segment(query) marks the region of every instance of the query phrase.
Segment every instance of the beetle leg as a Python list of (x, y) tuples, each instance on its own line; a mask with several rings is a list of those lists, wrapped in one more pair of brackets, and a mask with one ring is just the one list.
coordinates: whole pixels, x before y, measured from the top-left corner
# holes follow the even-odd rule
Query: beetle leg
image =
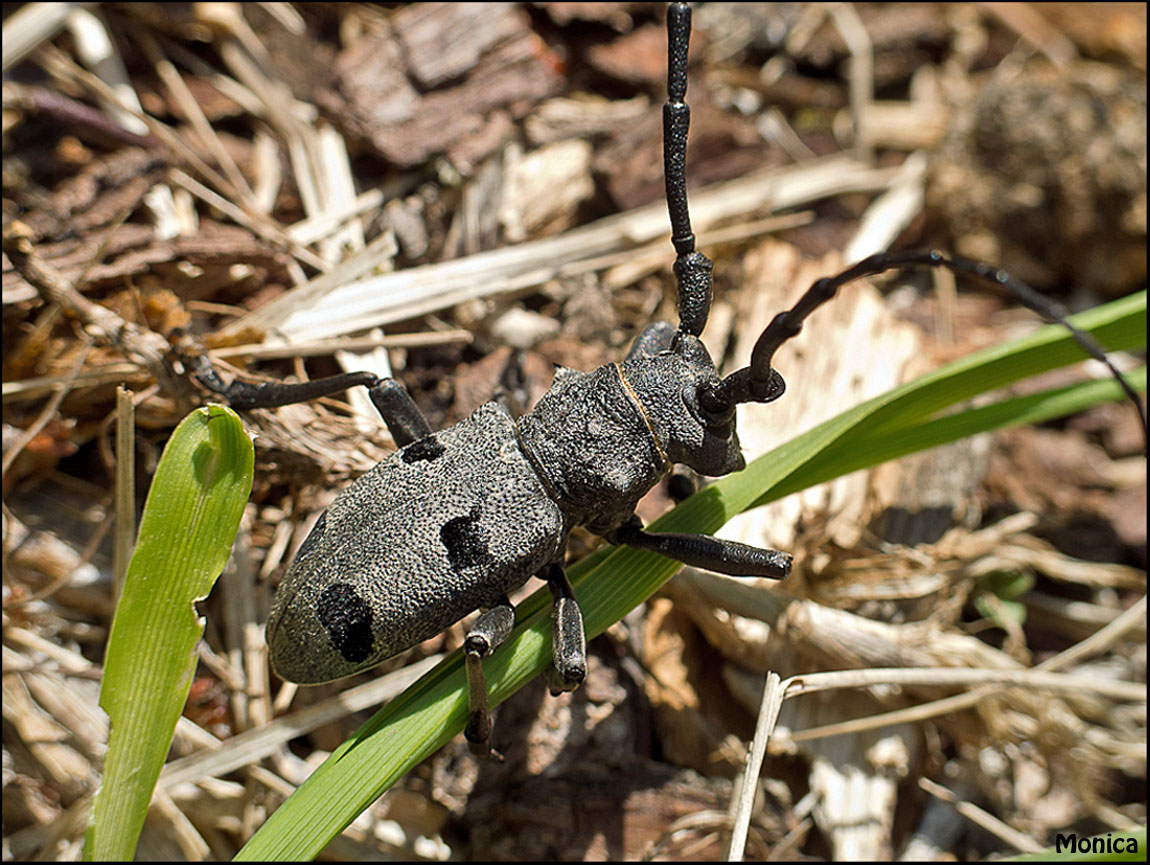
[(415, 441), (430, 435), (432, 431), (428, 423), (411, 397), (401, 383), (392, 378), (384, 378), (378, 380), (368, 391), (369, 397), (385, 422), (397, 446), (401, 448)]
[(256, 408), (268, 408), (299, 403), (346, 390), (359, 385), (367, 387), (370, 398), (388, 427), (398, 447), (402, 447), (430, 434), (432, 430), (414, 402), (400, 383), (392, 378), (380, 379), (371, 372), (347, 373), (306, 382), (291, 383), (273, 382), (251, 383), (234, 379), (226, 385), (212, 366), (204, 365), (194, 374), (200, 383), (226, 399), (231, 407), (242, 410)]
[(638, 518), (634, 515), (629, 521), (615, 530), (613, 542), (655, 552), (688, 565), (733, 576), (756, 576), (784, 579), (790, 574), (792, 556), (781, 551), (758, 548), (737, 542), (700, 534), (652, 533), (644, 531)]
[(224, 398), (232, 408), (243, 410), (257, 408), (268, 408), (299, 403), (340, 392), (356, 386), (365, 386), (372, 401), (391, 433), (399, 448), (432, 434), (432, 430), (413, 400), (401, 384), (393, 378), (380, 378), (370, 372), (351, 372), (304, 382), (289, 383), (279, 382), (250, 383), (236, 379), (225, 383), (205, 355), (198, 359), (194, 377), (205, 387)]
[(551, 564), (542, 578), (546, 580), (553, 597), (552, 621), (553, 625), (553, 647), (554, 665), (548, 670), (550, 691), (553, 696), (576, 689), (585, 679), (587, 670), (585, 634), (582, 614), (572, 587), (561, 564)]
[(497, 402), (514, 418), (519, 418), (525, 411), (531, 401), (530, 381), (524, 366), (525, 358), (523, 351), (516, 348), (507, 358), (500, 373), (498, 381), (492, 393), (492, 399)]
[(677, 504), (687, 499), (697, 491), (697, 484), (695, 474), (687, 466), (678, 466), (672, 473), (667, 476), (666, 483), (668, 494), (673, 501)]
[(506, 640), (514, 624), (514, 609), (505, 595), (497, 605), (485, 610), (478, 618), (465, 637), (464, 647), (469, 695), (470, 714), (465, 734), (473, 754), (500, 760), (501, 756), (490, 747), (491, 722), (487, 702), (487, 689), (481, 662)]
[(254, 383), (234, 379), (226, 384), (205, 354), (194, 360), (193, 377), (203, 386), (224, 398), (232, 408), (243, 410), (255, 408), (268, 408), (305, 402), (320, 397), (336, 393), (361, 385), (370, 387), (380, 380), (371, 372), (358, 372), (346, 373), (305, 382), (286, 383), (273, 381)]

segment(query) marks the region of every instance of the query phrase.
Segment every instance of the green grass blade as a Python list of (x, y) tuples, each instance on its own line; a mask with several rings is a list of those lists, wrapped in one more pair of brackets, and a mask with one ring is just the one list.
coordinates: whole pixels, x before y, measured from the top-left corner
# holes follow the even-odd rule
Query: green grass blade
[(238, 416), (229, 409), (211, 406), (191, 412), (174, 431), (158, 464), (142, 516), (136, 548), (130, 562), (108, 642), (100, 700), (111, 721), (102, 785), (95, 796), (85, 837), (86, 860), (128, 860), (132, 859), (158, 775), (167, 756), (176, 723), (185, 704), (196, 664), (195, 647), (204, 630), (193, 604), (207, 596), (226, 563), (253, 482), (253, 447)]
[[(882, 460), (858, 465), (851, 454), (859, 452), (865, 439), (873, 443), (909, 426), (922, 424), (943, 410), (977, 396), (1037, 374), (1081, 360), (1085, 355), (1062, 326), (1050, 325), (1025, 338), (985, 349), (956, 361), (837, 416), (771, 454), (781, 472), (784, 465), (793, 476), (781, 489), (784, 495)], [(1146, 345), (1146, 291), (1071, 317), (1072, 322), (1091, 333), (1113, 352)], [(756, 474), (755, 485), (762, 484), (762, 495), (783, 481), (769, 479), (751, 467), (743, 475)], [(755, 504), (764, 504), (768, 499), (762, 497)]]
[[(835, 417), (751, 463), (745, 471), (720, 479), (652, 524), (657, 530), (713, 533), (734, 515), (782, 494), (809, 486), (829, 471), (852, 470), (995, 427), (1056, 416), (1121, 394), (1114, 382), (1090, 382), (938, 418), (940, 411), (1021, 378), (1082, 359), (1082, 353), (1064, 329), (1050, 327), (1027, 338), (965, 358)], [(274, 813), (236, 858), (273, 860), (312, 858), (395, 781), (462, 730), (466, 720), (466, 688), (462, 656), (456, 652), (385, 707), (350, 738)], [(681, 566), (660, 556), (627, 548), (605, 549), (572, 566), (568, 572), (580, 600), (588, 637), (596, 636), (654, 593)], [(497, 705), (550, 664), (550, 593), (544, 587), (518, 606), (513, 636), (484, 664), (491, 706)], [(1075, 317), (1074, 321), (1113, 350), (1145, 345), (1145, 292)], [(1136, 378), (1145, 387), (1145, 369)], [(853, 447), (861, 438), (868, 447)]]
[[(885, 432), (892, 428), (932, 417), (939, 411), (975, 396), (1088, 357), (1062, 325), (1048, 325), (1029, 336), (1009, 343), (998, 344), (959, 359), (890, 392), (891, 397), (873, 417), (870, 426), (876, 432)], [(1147, 295), (1145, 291), (1070, 317), (1070, 322), (1091, 333), (1111, 352), (1144, 346), (1146, 342), (1146, 311)]]
[[(1076, 384), (1010, 399), (884, 433), (862, 433), (850, 439), (849, 446), (832, 447), (819, 459), (808, 464), (806, 468), (766, 491), (756, 500), (756, 504), (763, 504), (866, 467), (991, 430), (1026, 424), (1035, 424), (1076, 413), (1098, 403), (1125, 400), (1125, 394), (1113, 378)], [(1127, 381), (1137, 390), (1146, 391), (1146, 367), (1126, 373)]]

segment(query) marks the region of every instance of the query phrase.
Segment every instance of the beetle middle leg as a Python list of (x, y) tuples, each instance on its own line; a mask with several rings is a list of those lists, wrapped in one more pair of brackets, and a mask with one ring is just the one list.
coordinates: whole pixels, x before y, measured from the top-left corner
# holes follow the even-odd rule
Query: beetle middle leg
[(473, 753), (479, 756), (501, 759), (499, 754), (490, 747), (490, 736), (492, 728), (488, 707), (486, 683), (481, 662), (508, 638), (514, 624), (514, 610), (508, 598), (504, 596), (499, 603), (483, 612), (468, 632), (464, 641), (464, 649), (469, 696), (469, 718), (465, 731), (465, 736)]
[(369, 390), (369, 397), (386, 424), (397, 446), (401, 448), (432, 433), (430, 426), (402, 384), (390, 377), (378, 380)]
[(552, 696), (576, 689), (584, 680), (587, 672), (586, 643), (582, 614), (571, 585), (562, 566), (556, 563), (549, 566), (545, 575), (541, 573), (540, 577), (546, 580), (553, 597), (552, 619), (553, 627), (553, 652), (554, 662), (549, 671), (549, 685)]

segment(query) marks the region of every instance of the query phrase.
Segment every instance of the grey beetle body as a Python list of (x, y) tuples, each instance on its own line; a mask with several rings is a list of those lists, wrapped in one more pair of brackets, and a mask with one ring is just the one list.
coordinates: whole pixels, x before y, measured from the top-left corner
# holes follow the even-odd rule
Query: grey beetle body
[[(318, 520), (283, 579), (266, 631), (271, 660), (279, 676), (309, 685), (342, 678), (379, 663), (440, 632), (476, 609), (488, 608), (550, 564), (562, 562), (570, 529), (579, 523), (606, 535), (630, 520), (638, 501), (679, 461), (716, 475), (743, 467), (732, 425), (725, 441), (709, 434), (688, 402), (700, 379), (719, 380), (709, 356), (695, 337), (682, 336), (671, 350), (636, 352), (622, 364), (608, 364), (588, 373), (559, 368), (552, 389), (517, 423), (500, 404), (491, 401), (453, 427), (416, 440), (385, 459), (343, 491)], [(673, 327), (658, 324), (648, 330), (664, 338), (673, 337)], [(668, 383), (674, 384), (672, 396), (663, 393)]]

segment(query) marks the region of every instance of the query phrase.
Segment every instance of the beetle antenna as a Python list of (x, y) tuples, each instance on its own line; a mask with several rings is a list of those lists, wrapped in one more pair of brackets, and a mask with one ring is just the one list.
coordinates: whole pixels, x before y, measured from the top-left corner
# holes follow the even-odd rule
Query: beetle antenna
[(686, 153), (691, 110), (686, 102), (689, 39), (691, 30), (691, 9), (688, 3), (671, 3), (667, 15), (668, 45), (668, 98), (663, 107), (664, 149), (664, 168), (667, 203), (672, 230), (672, 242), (677, 254), (673, 270), (677, 281), (681, 331), (698, 336), (706, 325), (712, 298), (712, 262), (695, 248), (695, 237), (691, 230), (686, 191)]
[(780, 374), (770, 366), (774, 353), (781, 345), (799, 333), (806, 318), (819, 307), (833, 298), (841, 286), (856, 279), (903, 267), (942, 267), (956, 273), (967, 274), (1004, 288), (1022, 305), (1037, 313), (1049, 322), (1059, 324), (1066, 328), (1085, 353), (1104, 364), (1137, 410), (1145, 446), (1148, 437), (1145, 408), (1135, 389), (1113, 363), (1095, 338), (1068, 321), (1064, 310), (1000, 268), (960, 258), (951, 258), (935, 250), (893, 253), (885, 252), (869, 256), (837, 275), (816, 281), (790, 310), (779, 313), (762, 333), (753, 349), (750, 365), (726, 377), (719, 387), (700, 393), (700, 399), (708, 410), (718, 414), (742, 402), (769, 402), (781, 395), (784, 385)]

